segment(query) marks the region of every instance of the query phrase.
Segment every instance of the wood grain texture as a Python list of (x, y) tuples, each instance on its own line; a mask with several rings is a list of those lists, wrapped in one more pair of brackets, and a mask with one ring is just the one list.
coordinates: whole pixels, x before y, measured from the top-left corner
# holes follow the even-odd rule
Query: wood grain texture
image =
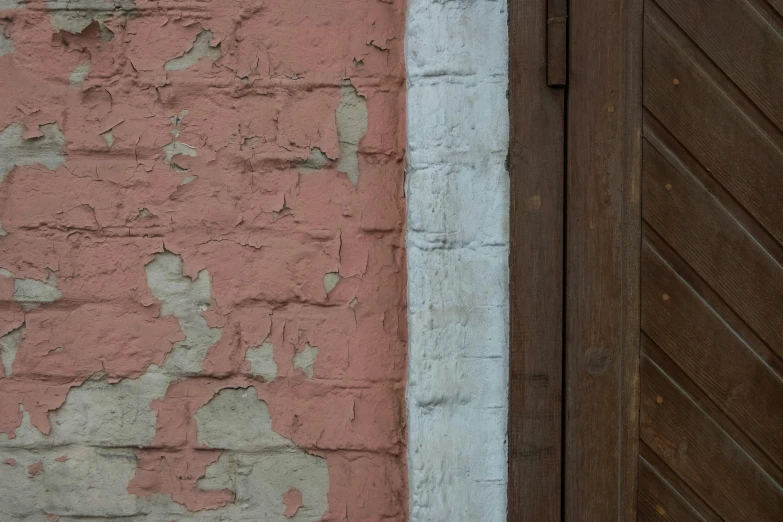
[(567, 84), (567, 61), (568, 49), (567, 26), (567, 0), (547, 0), (547, 84), (551, 87), (561, 87)]
[(649, 462), (640, 457), (639, 468), (639, 487), (638, 518), (639, 522), (669, 522), (673, 520), (679, 522), (706, 522), (706, 520), (690, 506), (680, 494), (666, 482), (664, 478), (653, 468)]
[(710, 398), (737, 425), (779, 466), (783, 463), (783, 410), (780, 406), (780, 399), (783, 395), (783, 380), (755, 354), (752, 350), (673, 270), (646, 241), (642, 250), (642, 326), (645, 332)]
[[(671, 489), (681, 498), (684, 504), (686, 504), (706, 522), (725, 522), (669, 467), (644, 441), (640, 441), (640, 463), (644, 462), (655, 471), (666, 484)], [(656, 494), (645, 491), (648, 484), (640, 479), (639, 493), (641, 502), (642, 495), (646, 495), (649, 498), (654, 498)]]
[(642, 291), (641, 456), (664, 482), (644, 472), (639, 487), (640, 502), (648, 520), (658, 520), (652, 499), (684, 498), (692, 513), (668, 512), (672, 520), (696, 520), (770, 521), (783, 519), (783, 314), (783, 221), (779, 218), (783, 202), (783, 140), (780, 95), (783, 84), (783, 23), (773, 4), (762, 0), (646, 0), (644, 23), (644, 102)]
[(770, 25), (766, 18), (746, 0), (655, 0), (666, 13), (723, 72), (757, 105), (779, 126), (783, 126), (783, 106), (779, 89), (769, 89), (769, 85), (783, 85), (783, 39)]
[[(682, 51), (677, 36), (663, 30), (664, 22), (654, 18), (655, 9), (648, 9), (645, 18), (644, 35), (644, 105), (690, 152), (778, 241), (783, 240), (783, 220), (779, 219), (780, 203), (783, 199), (783, 178), (780, 174), (780, 167), (783, 163), (783, 153), (737, 105), (716, 82), (692, 58)], [(776, 84), (768, 84), (769, 89), (781, 89)]]
[(510, 335), (508, 520), (513, 521), (560, 521), (561, 509), (562, 396), (563, 262), (564, 163), (564, 90), (547, 87), (547, 3), (513, 0), (509, 4), (510, 67), (509, 101), (511, 126), (509, 168), (511, 192), (510, 245)]
[(636, 0), (598, 0), (572, 3), (569, 7), (569, 37), (570, 45), (567, 118), (566, 301), (566, 393), (564, 520), (570, 521), (625, 522), (636, 519), (636, 475), (638, 455), (639, 262), (640, 226), (641, 116), (641, 67), (642, 3)]
[(779, 355), (783, 356), (783, 316), (778, 308), (783, 302), (783, 268), (693, 177), (674, 168), (652, 146), (645, 146), (643, 195), (645, 203), (644, 218), (707, 282)]
[(775, 482), (779, 484), (783, 483), (783, 475), (780, 468), (767, 456), (743, 430), (739, 425), (732, 421), (710, 397), (658, 346), (643, 331), (642, 338), (642, 352), (655, 362), (664, 373), (682, 389), (683, 393), (687, 395), (705, 415), (709, 418), (724, 432)]
[(642, 392), (641, 397), (641, 435), (643, 440), (725, 520), (777, 521), (783, 511), (783, 490), (722, 430), (651, 360), (646, 356), (642, 358), (641, 371)]

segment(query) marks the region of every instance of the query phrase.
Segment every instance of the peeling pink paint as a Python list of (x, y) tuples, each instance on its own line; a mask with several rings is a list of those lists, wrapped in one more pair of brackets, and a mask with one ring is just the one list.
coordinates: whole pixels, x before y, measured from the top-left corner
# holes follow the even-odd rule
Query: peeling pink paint
[(295, 488), (290, 488), (283, 496), (283, 503), (286, 507), (284, 514), (285, 517), (290, 518), (294, 517), (299, 509), (302, 507), (302, 495), (301, 491)]
[(40, 461), (33, 464), (28, 465), (27, 470), (29, 475), (34, 476), (35, 476), (43, 472), (43, 465)]
[[(156, 418), (155, 439), (135, 452), (138, 463), (127, 491), (143, 498), (161, 493), (190, 510), (219, 509), (235, 501), (231, 489), (202, 489), (198, 482), (225, 451), (200, 445), (194, 416), (220, 389), (253, 387), (269, 409), (273, 430), (309, 453), (326, 459), (329, 474), (328, 507), (323, 520), (405, 520), (407, 516), (404, 398), (406, 324), (403, 225), (403, 0), (292, 0), (284, 2), (168, 2), (136, 0), (131, 16), (108, 12), (76, 34), (54, 28), (45, 0), (30, 0), (18, 9), (0, 12), (13, 52), (0, 56), (0, 132), (21, 124), (20, 146), (34, 151), (11, 165), (0, 186), (0, 267), (12, 275), (0, 274), (0, 336), (21, 328), (21, 342), (0, 383), (0, 431), (13, 440), (26, 412), (33, 426), (46, 437), (58, 428), (49, 421), (74, 389), (101, 375), (109, 384), (142, 377), (153, 367), (165, 368), (176, 343), (187, 339), (179, 323), (150, 291), (144, 267), (165, 251), (180, 255), (188, 278), (208, 270), (212, 303), (200, 312), (209, 327), (221, 329), (219, 341), (210, 346), (198, 375), (175, 375), (164, 396), (151, 402)], [(366, 130), (358, 143), (358, 182), (354, 185), (337, 165), (346, 131), (336, 125), (343, 93), (352, 87), (366, 102)], [(266, 341), (274, 347), (275, 379), (252, 374), (246, 352)], [(46, 281), (56, 275), (57, 297), (28, 303), (18, 297), (17, 281)], [(167, 70), (166, 63), (190, 53), (201, 33), (210, 31), (212, 52), (183, 69)], [(311, 377), (293, 365), (294, 356), (308, 345), (318, 349)], [(286, 500), (286, 516), (308, 502), (300, 490), (298, 501)], [(325, 155), (324, 163), (312, 168), (307, 162), (315, 148)], [(340, 274), (336, 286), (327, 293), (324, 274)], [(40, 461), (27, 467), (32, 476), (44, 470)], [(53, 146), (61, 132), (62, 147)]]

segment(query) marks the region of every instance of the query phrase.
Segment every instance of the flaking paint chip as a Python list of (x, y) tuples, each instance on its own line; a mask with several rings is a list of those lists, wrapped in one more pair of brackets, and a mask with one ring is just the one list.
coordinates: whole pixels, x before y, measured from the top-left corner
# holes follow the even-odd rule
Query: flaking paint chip
[(291, 518), (295, 516), (298, 511), (302, 506), (302, 493), (299, 489), (291, 487), (287, 492), (283, 494), (283, 503), (285, 506), (284, 516), (287, 518)]
[(274, 349), (272, 343), (266, 339), (261, 345), (249, 348), (246, 353), (245, 358), (250, 364), (250, 372), (254, 375), (263, 377), (266, 382), (272, 381), (277, 375), (277, 365), (274, 359)]
[(663, 293), (662, 295), (662, 299), (665, 301), (669, 301), (670, 300), (670, 296), (666, 293)]
[(105, 141), (108, 148), (111, 148), (115, 140), (112, 130), (109, 130), (99, 135), (105, 140)]
[(324, 287), (327, 295), (334, 289), (339, 282), (340, 278), (339, 273), (335, 272), (329, 272), (324, 275), (323, 278)]
[(675, 78), (674, 78), (672, 82), (675, 86), (678, 85), (680, 85), (680, 83), (679, 79)]
[(314, 374), (314, 364), (316, 360), (318, 352), (318, 348), (306, 343), (302, 350), (294, 355), (293, 361), (294, 367), (303, 371), (308, 378), (312, 378)]
[(168, 71), (176, 71), (186, 69), (194, 65), (203, 58), (213, 62), (220, 58), (222, 53), (219, 45), (214, 47), (209, 44), (212, 39), (212, 33), (203, 29), (196, 37), (195, 41), (188, 51), (179, 56), (168, 61), (164, 65), (164, 69)]
[(43, 465), (40, 461), (33, 464), (28, 465), (27, 470), (29, 475), (34, 476), (38, 475), (39, 474), (43, 471)]
[(673, 188), (671, 183), (667, 183), (666, 182), (665, 187), (667, 191), (671, 191), (672, 189)]
[(340, 155), (337, 166), (338, 171), (346, 174), (353, 185), (356, 186), (358, 182), (359, 172), (358, 153), (359, 143), (366, 133), (368, 124), (368, 116), (366, 99), (358, 93), (348, 80), (340, 89), (341, 94), (336, 113), (336, 123)]

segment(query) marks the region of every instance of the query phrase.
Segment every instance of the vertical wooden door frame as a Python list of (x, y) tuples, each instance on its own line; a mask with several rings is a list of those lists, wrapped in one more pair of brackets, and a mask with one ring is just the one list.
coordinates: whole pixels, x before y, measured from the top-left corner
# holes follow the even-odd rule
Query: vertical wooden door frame
[(510, 293), (509, 414), (509, 454), (508, 503), (509, 521), (558, 521), (561, 515), (563, 330), (564, 169), (565, 89), (548, 87), (547, 32), (547, 0), (509, 0), (509, 101), (510, 123), (509, 162), (510, 188), (510, 252), (509, 259)]
[(571, 0), (567, 14), (568, 71), (565, 88), (547, 86), (547, 70), (559, 56), (547, 56), (547, 49), (559, 48), (551, 42), (552, 6), (558, 0), (509, 0), (509, 101), (511, 129), (509, 159), (511, 190), (509, 444), (509, 521), (635, 521), (636, 517), (640, 320), (639, 293), (641, 150), (642, 1), (638, 0)]

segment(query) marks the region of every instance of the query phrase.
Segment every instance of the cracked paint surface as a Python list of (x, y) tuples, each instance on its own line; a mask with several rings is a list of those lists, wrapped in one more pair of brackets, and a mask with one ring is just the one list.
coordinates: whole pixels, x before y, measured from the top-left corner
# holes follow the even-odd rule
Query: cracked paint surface
[(404, 401), (406, 350), (403, 170), (403, 2), (399, 0), (177, 2), (141, 0), (0, 0), (0, 259), (0, 491), (0, 520), (109, 520), (197, 522), (279, 520), (406, 520), (407, 514)]

